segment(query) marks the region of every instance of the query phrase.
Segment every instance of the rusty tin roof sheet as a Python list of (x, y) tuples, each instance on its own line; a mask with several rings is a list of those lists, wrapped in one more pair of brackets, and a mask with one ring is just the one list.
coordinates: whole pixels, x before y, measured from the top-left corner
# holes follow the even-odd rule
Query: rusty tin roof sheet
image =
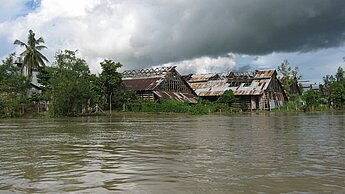
[(251, 84), (248, 86), (244, 85), (246, 84), (241, 84), (234, 92), (235, 95), (262, 95), (263, 93), (268, 87), (272, 79), (260, 79), (258, 80), (253, 80)]
[(230, 87), (230, 84), (226, 82), (223, 80), (216, 81), (212, 81), (200, 83), (190, 83), (191, 86), (194, 90), (198, 96), (218, 96), (222, 95), (225, 91), (229, 90), (233, 91), (235, 95), (262, 95), (263, 93), (268, 87), (272, 79), (258, 79), (256, 80), (252, 80), (251, 84), (247, 85), (244, 83), (237, 87)]
[(160, 77), (153, 77), (149, 78), (127, 78), (123, 79), (123, 82), (125, 86), (128, 90), (135, 91), (151, 91), (156, 89), (162, 82), (164, 78)]
[(272, 69), (268, 70), (260, 70), (256, 71), (255, 77), (253, 78), (257, 79), (268, 78), (274, 77), (273, 76), (276, 72), (276, 70), (275, 69)]
[(192, 75), (190, 79), (187, 81), (192, 83), (195, 82), (204, 82), (216, 79), (219, 79), (219, 75), (216, 73), (211, 73), (207, 74), (193, 75)]
[(204, 96), (202, 97), (209, 96), (209, 97), (212, 96), (218, 96), (222, 95), (225, 91), (199, 91), (198, 96)]
[(231, 89), (231, 87), (229, 87), (229, 83), (228, 83), (224, 80), (216, 80), (218, 81), (213, 81), (198, 83), (190, 83), (190, 85), (195, 92), (198, 96), (218, 96), (222, 94), (227, 90)]
[(194, 89), (208, 88), (221, 87), (228, 87), (229, 85), (229, 83), (219, 80), (221, 81), (211, 81), (207, 82), (195, 83), (190, 83), (190, 86)]

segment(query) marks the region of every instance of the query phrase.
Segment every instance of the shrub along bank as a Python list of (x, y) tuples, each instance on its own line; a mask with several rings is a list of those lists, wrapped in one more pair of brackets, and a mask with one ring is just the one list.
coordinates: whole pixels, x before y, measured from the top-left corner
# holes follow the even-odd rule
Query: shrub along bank
[(126, 104), (124, 111), (131, 112), (165, 112), (182, 113), (186, 113), (194, 115), (206, 114), (210, 113), (219, 112), (223, 112), (227, 113), (236, 112), (236, 110), (232, 108), (227, 104), (223, 103), (212, 103), (203, 101), (199, 101), (199, 103), (193, 104), (191, 104), (169, 100), (161, 100), (159, 103), (151, 102), (150, 101), (134, 102)]

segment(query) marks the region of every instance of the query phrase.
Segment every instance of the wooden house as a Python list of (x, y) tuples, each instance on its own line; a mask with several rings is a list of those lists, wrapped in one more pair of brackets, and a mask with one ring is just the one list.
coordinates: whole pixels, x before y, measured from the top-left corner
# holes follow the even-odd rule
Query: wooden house
[(136, 94), (139, 99), (153, 101), (158, 101), (161, 99), (175, 100), (181, 102), (196, 103), (196, 94), (192, 88), (188, 84), (177, 71), (175, 66), (170, 67), (165, 67), (153, 69), (131, 70), (125, 71), (122, 73), (123, 81), (125, 88), (136, 93)]
[(194, 82), (191, 78), (187, 81), (199, 97), (212, 101), (217, 100), (224, 92), (228, 90), (232, 90), (237, 98), (243, 103), (247, 104), (248, 108), (252, 110), (259, 109), (263, 110), (266, 109), (273, 109), (282, 106), (287, 99), (287, 97), (280, 82), (277, 78), (277, 74), (276, 70), (262, 70), (254, 72), (247, 72), (243, 73), (231, 72), (219, 74), (220, 79), (214, 80), (215, 79), (206, 80), (199, 82)]

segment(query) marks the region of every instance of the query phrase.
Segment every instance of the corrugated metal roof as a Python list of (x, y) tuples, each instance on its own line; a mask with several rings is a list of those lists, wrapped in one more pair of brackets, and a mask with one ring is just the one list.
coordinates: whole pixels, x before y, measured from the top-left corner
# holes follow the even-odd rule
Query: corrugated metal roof
[(256, 71), (255, 77), (253, 78), (257, 79), (266, 78), (271, 78), (276, 72), (276, 70), (274, 69), (270, 69), (272, 70), (260, 70)]
[(225, 80), (216, 81), (212, 81), (200, 83), (190, 83), (191, 86), (194, 90), (198, 96), (218, 96), (222, 94), (226, 91), (228, 90), (232, 90), (233, 91), (235, 95), (262, 95), (263, 93), (267, 88), (272, 79), (256, 79), (258, 80), (253, 80), (249, 86), (244, 83), (237, 87), (230, 87), (230, 84), (224, 81)]
[(187, 81), (191, 83), (196, 82), (204, 82), (216, 79), (219, 79), (219, 75), (216, 73), (211, 73), (207, 74), (193, 75), (192, 75), (190, 79)]
[(190, 83), (190, 86), (194, 89), (195, 93), (199, 96), (218, 96), (224, 93), (224, 91), (232, 89), (235, 89), (229, 86), (231, 85), (224, 80), (220, 80), (218, 81), (213, 81), (198, 83)]
[(253, 80), (251, 84), (248, 86), (244, 85), (246, 84), (241, 84), (234, 92), (235, 95), (262, 95), (264, 91), (268, 88), (269, 84), (270, 83), (272, 79), (260, 79), (258, 80)]
[(209, 96), (219, 96), (223, 94), (226, 90), (224, 91), (203, 91), (198, 93), (198, 96), (204, 96), (202, 97)]
[(160, 98), (164, 99), (173, 100), (181, 102), (196, 103), (197, 103), (196, 96), (192, 94), (178, 92), (174, 92), (158, 91), (154, 91), (153, 93), (157, 95)]
[(210, 82), (194, 83), (190, 83), (190, 86), (194, 89), (206, 88), (221, 87), (228, 87), (229, 85), (230, 84), (225, 81), (208, 81)]
[(123, 81), (124, 84), (127, 89), (133, 91), (150, 91), (155, 90), (155, 89), (164, 79), (165, 78), (157, 77), (154, 77), (150, 78), (124, 78)]

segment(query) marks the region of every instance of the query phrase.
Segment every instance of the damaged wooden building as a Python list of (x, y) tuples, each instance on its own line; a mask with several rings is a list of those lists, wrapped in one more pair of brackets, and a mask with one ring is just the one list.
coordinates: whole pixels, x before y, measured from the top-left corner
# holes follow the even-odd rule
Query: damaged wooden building
[(254, 72), (230, 72), (219, 74), (189, 75), (185, 77), (191, 87), (199, 97), (212, 101), (217, 100), (226, 90), (232, 90), (237, 98), (238, 98), (240, 103), (246, 103), (250, 110), (260, 109), (261, 110), (270, 110), (282, 106), (287, 99), (287, 97), (281, 84), (277, 77), (277, 70), (258, 70)]
[(126, 89), (135, 92), (138, 98), (142, 100), (156, 101), (160, 101), (161, 99), (174, 100), (181, 102), (196, 103), (197, 96), (193, 89), (190, 86), (182, 77), (177, 71), (175, 65), (170, 67), (166, 67), (136, 70), (129, 70), (122, 72), (123, 82)]

